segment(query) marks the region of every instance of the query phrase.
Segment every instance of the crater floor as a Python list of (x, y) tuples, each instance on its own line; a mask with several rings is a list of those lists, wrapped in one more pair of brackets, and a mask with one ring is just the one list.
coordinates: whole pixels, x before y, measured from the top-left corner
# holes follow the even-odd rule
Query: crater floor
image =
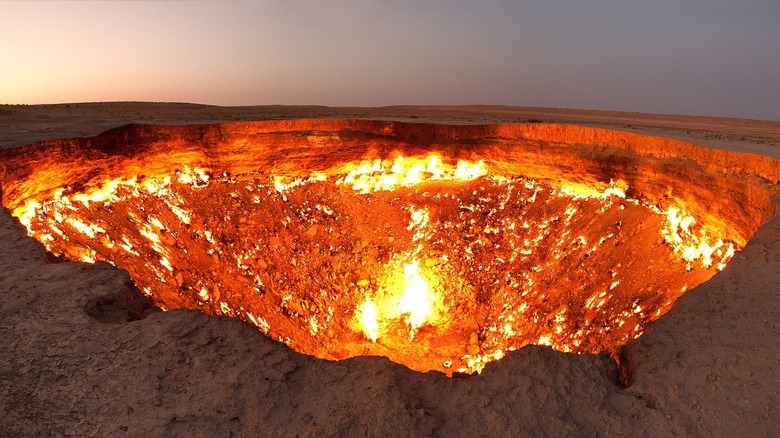
[(700, 254), (695, 246), (674, 246), (688, 237), (665, 215), (614, 189), (612, 194), (580, 195), (522, 178), (504, 179), (486, 175), (461, 181), (422, 181), (397, 187), (366, 187), (367, 177), (346, 183), (350, 176), (274, 185), (260, 177), (209, 176), (186, 169), (173, 171), (179, 178), (133, 178), (93, 192), (62, 193), (22, 210), (29, 229), (53, 254), (74, 261), (104, 260), (128, 271), (134, 283), (163, 309), (189, 308), (242, 319), (299, 352), (333, 360), (363, 355), (380, 355), (419, 371), (439, 370), (448, 374), (480, 372), (486, 363), (529, 344), (548, 345), (558, 350), (579, 353), (612, 352), (641, 334), (644, 326), (667, 311), (680, 294), (708, 279), (730, 260), (734, 246), (706, 238), (708, 254)]

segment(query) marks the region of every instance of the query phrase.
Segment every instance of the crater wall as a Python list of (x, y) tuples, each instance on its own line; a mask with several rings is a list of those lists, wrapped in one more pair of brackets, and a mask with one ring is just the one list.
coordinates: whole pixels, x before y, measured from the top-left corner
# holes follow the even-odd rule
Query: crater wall
[[(502, 174), (526, 176), (555, 186), (566, 183), (605, 187), (612, 180), (624, 180), (633, 192), (662, 207), (674, 204), (694, 213), (696, 219), (726, 232), (723, 237), (743, 246), (749, 235), (778, 212), (777, 186), (780, 181), (780, 163), (772, 158), (708, 149), (676, 140), (581, 126), (540, 124), (496, 125), (446, 125), (357, 120), (318, 119), (178, 126), (132, 125), (108, 131), (96, 137), (47, 141), (27, 148), (0, 150), (2, 191), (11, 199), (21, 199), (65, 185), (88, 185), (94, 181), (121, 176), (118, 169), (137, 167), (147, 173), (165, 173), (170, 163), (204, 167), (216, 174), (256, 172), (272, 175), (306, 176), (313, 171), (327, 171), (336, 162), (346, 162), (366, 158), (381, 158), (398, 149), (409, 153), (440, 152), (452, 157), (469, 160), (481, 159)], [(32, 172), (46, 172), (44, 177), (29, 178)], [(75, 160), (84, 164), (80, 167), (71, 165)]]

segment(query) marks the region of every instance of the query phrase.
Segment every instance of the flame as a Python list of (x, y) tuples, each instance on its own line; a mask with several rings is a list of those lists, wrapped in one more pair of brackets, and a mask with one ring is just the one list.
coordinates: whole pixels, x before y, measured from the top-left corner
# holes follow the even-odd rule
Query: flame
[(426, 282), (419, 273), (419, 264), (416, 259), (411, 262), (404, 265), (404, 276), (405, 280), (404, 293), (403, 297), (400, 299), (399, 308), (402, 314), (408, 314), (407, 320), (411, 328), (411, 339), (419, 327), (425, 323), (427, 318), (432, 314), (433, 304), (435, 298)]
[(563, 194), (573, 197), (574, 199), (583, 198), (599, 198), (606, 199), (612, 196), (616, 196), (620, 198), (626, 198), (626, 191), (628, 188), (628, 184), (624, 181), (620, 180), (616, 181), (610, 180), (609, 186), (604, 186), (603, 182), (600, 186), (591, 186), (583, 184), (565, 183), (560, 189)]
[(710, 268), (715, 261), (713, 257), (718, 259), (716, 270), (722, 270), (734, 254), (735, 250), (733, 243), (727, 243), (719, 239), (713, 240), (702, 227), (697, 234), (692, 227), (696, 224), (696, 219), (684, 211), (672, 206), (666, 210), (666, 226), (661, 232), (665, 240), (681, 258), (688, 262), (690, 268), (692, 263), (698, 260), (703, 268)]
[(357, 326), (367, 339), (376, 342), (382, 333), (387, 331), (385, 326), (396, 321), (403, 321), (409, 328), (409, 339), (413, 340), (418, 328), (430, 322), (434, 313), (435, 295), (421, 274), (418, 260), (414, 258), (411, 262), (403, 264), (403, 284), (402, 288), (394, 287), (393, 274), (388, 275), (388, 287), (389, 293), (384, 293), (384, 289), (380, 289), (373, 297), (366, 297), (365, 301), (357, 307), (355, 314), (355, 322)]
[(359, 306), (357, 313), (362, 331), (367, 338), (373, 342), (377, 341), (379, 329), (379, 325), (377, 321), (378, 315), (377, 308), (374, 302), (368, 297), (365, 302)]
[(207, 186), (209, 181), (209, 177), (206, 171), (202, 169), (198, 168), (192, 168), (185, 166), (182, 170), (178, 172), (178, 182), (182, 184), (189, 185), (196, 188), (201, 188)]
[(99, 203), (111, 200), (115, 200), (115, 194), (119, 186), (125, 182), (123, 178), (116, 178), (118, 179), (111, 180), (105, 183), (100, 187), (88, 192), (75, 194), (72, 198), (72, 200), (84, 203), (85, 206), (89, 207), (89, 202)]
[(460, 159), (455, 166), (443, 163), (441, 156), (434, 154), (430, 154), (424, 157), (404, 157), (399, 155), (391, 162), (379, 159), (344, 165), (337, 173), (347, 174), (339, 179), (338, 183), (347, 185), (362, 194), (366, 194), (378, 191), (390, 191), (402, 186), (409, 187), (428, 181), (470, 181), (488, 174), (483, 161), (473, 163)]

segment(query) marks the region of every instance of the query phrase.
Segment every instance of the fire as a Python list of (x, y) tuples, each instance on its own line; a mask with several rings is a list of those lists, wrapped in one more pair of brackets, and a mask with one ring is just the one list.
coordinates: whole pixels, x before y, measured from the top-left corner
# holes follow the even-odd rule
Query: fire
[(376, 306), (371, 299), (367, 299), (364, 303), (359, 306), (358, 311), (359, 319), (362, 330), (368, 340), (369, 339), (373, 342), (377, 341), (379, 329), (379, 325), (377, 321), (378, 315)]
[(355, 314), (356, 324), (368, 340), (375, 342), (380, 338), (382, 333), (386, 333), (389, 326), (402, 321), (408, 326), (409, 340), (412, 341), (418, 329), (426, 324), (433, 323), (434, 307), (436, 299), (428, 284), (421, 274), (418, 260), (414, 259), (410, 263), (403, 263), (403, 282), (399, 286), (391, 267), (385, 287), (373, 297), (366, 297), (365, 301), (357, 307)]
[(626, 190), (628, 189), (628, 185), (625, 181), (619, 180), (618, 181), (610, 180), (609, 185), (593, 186), (569, 183), (564, 185), (560, 190), (565, 194), (576, 198), (580, 197), (587, 198), (598, 198), (607, 199), (612, 196), (616, 196), (622, 198), (626, 198)]
[(399, 307), (402, 314), (408, 314), (407, 319), (411, 329), (410, 337), (413, 338), (415, 332), (426, 320), (431, 314), (433, 310), (434, 296), (431, 292), (426, 282), (421, 276), (419, 270), (419, 264), (417, 260), (413, 260), (412, 262), (404, 265), (404, 276), (405, 280), (404, 293), (400, 300)]
[(460, 159), (455, 166), (444, 164), (442, 158), (437, 154), (430, 154), (422, 158), (397, 156), (392, 162), (379, 159), (352, 164), (345, 165), (337, 172), (347, 174), (337, 182), (350, 186), (355, 190), (363, 194), (379, 191), (389, 191), (401, 187), (410, 187), (428, 181), (470, 181), (488, 174), (483, 161), (473, 163)]
[(696, 233), (692, 227), (696, 224), (695, 218), (675, 207), (669, 207), (666, 213), (666, 227), (661, 231), (666, 242), (674, 248), (675, 252), (688, 262), (689, 270), (692, 263), (698, 260), (703, 268), (709, 268), (716, 260), (712, 257), (718, 258), (717, 269), (722, 271), (735, 252), (734, 244), (725, 242), (720, 239), (711, 239), (703, 228)]
[[(271, 337), (306, 353), (335, 360), (361, 354), (384, 354), (415, 369), (472, 372), (531, 342), (569, 352), (595, 352), (612, 349), (641, 334), (643, 325), (666, 312), (679, 294), (722, 269), (738, 248), (718, 230), (703, 225), (680, 205), (665, 209), (628, 196), (628, 183), (618, 180), (590, 185), (562, 182), (558, 187), (521, 177), (496, 174), (492, 161), (452, 159), (435, 153), (407, 156), (394, 152), (384, 159), (365, 159), (294, 175), (216, 173), (206, 166), (174, 165), (156, 173), (134, 166), (125, 174), (70, 187), (57, 187), (27, 198), (4, 199), (27, 229), (54, 254), (81, 261), (108, 260), (131, 273), (136, 284), (166, 309), (187, 307), (246, 320)], [(647, 285), (635, 272), (644, 271), (645, 258), (653, 262), (658, 285)]]

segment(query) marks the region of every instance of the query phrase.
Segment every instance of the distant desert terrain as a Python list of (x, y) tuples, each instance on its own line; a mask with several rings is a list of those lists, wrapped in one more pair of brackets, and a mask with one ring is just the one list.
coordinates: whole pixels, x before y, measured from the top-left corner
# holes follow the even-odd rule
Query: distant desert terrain
[[(780, 220), (776, 215), (761, 227), (724, 270), (678, 299), (671, 310), (622, 350), (626, 362), (620, 368), (609, 355), (570, 355), (530, 345), (488, 365), (481, 374), (449, 378), (437, 372), (419, 373), (380, 357), (361, 357), (329, 362), (299, 354), (241, 321), (183, 309), (156, 313), (133, 286), (127, 273), (107, 263), (54, 262), (4, 207), (0, 212), (0, 389), (3, 409), (0, 419), (0, 436), (606, 436), (774, 436), (780, 427)], [(609, 129), (678, 140), (714, 149), (780, 159), (780, 122), (737, 119), (577, 110), (488, 106), (401, 106), (374, 108), (337, 108), (314, 106), (221, 107), (191, 104), (138, 102), (47, 105), (0, 105), (0, 148), (14, 148), (51, 139), (93, 136), (127, 124), (200, 124), (289, 119), (357, 119), (454, 124), (552, 123)], [(770, 171), (780, 170), (780, 161), (770, 162)], [(0, 177), (8, 171), (0, 160)]]
[(648, 114), (601, 111), (497, 106), (395, 106), (372, 108), (354, 107), (296, 106), (271, 106), (225, 107), (180, 103), (98, 103), (47, 105), (0, 105), (0, 147), (16, 146), (53, 138), (84, 136), (93, 136), (108, 129), (130, 123), (184, 124), (260, 120), (327, 118), (387, 120), (459, 124), (530, 123), (562, 123), (606, 128), (679, 139), (712, 148), (764, 155), (780, 158), (780, 122), (742, 119)]

